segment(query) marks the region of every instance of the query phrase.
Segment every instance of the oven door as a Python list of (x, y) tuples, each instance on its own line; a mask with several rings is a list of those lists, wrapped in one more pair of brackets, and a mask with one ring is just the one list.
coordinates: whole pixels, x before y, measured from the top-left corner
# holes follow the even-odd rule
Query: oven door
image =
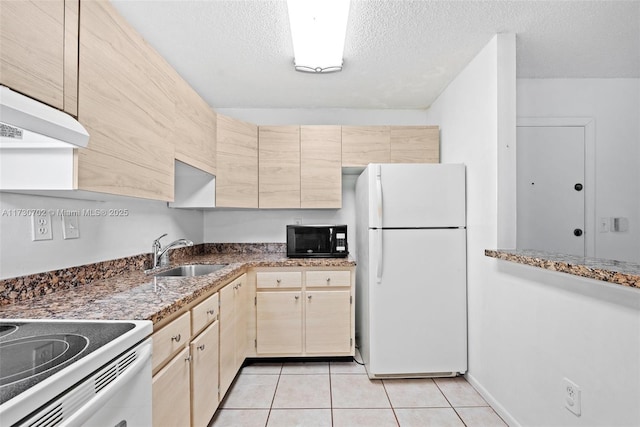
[(55, 399), (49, 404), (18, 425), (29, 425), (33, 424), (45, 426), (129, 427), (138, 426), (150, 426), (152, 421), (152, 394), (151, 339), (148, 339), (124, 353), (64, 394)]

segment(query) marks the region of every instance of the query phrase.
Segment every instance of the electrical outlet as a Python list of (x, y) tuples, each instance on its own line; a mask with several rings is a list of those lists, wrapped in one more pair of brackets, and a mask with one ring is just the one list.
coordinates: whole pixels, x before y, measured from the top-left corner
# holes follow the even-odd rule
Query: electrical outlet
[(32, 241), (48, 240), (52, 240), (53, 239), (52, 235), (51, 218), (49, 214), (47, 214), (38, 216), (34, 215), (31, 216), (32, 220)]
[(303, 221), (304, 220), (300, 217), (296, 218), (294, 218), (294, 224), (297, 225), (301, 225)]
[(563, 378), (563, 395), (565, 403), (565, 407), (570, 411), (579, 417), (581, 414), (581, 388), (567, 378)]

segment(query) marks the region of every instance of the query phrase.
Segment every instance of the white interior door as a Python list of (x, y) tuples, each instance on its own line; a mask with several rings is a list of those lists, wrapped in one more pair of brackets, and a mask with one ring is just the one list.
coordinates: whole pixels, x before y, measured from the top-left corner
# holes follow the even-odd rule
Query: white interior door
[(540, 250), (585, 256), (585, 192), (584, 188), (585, 176), (585, 129), (580, 126), (518, 126), (517, 134), (517, 248)]

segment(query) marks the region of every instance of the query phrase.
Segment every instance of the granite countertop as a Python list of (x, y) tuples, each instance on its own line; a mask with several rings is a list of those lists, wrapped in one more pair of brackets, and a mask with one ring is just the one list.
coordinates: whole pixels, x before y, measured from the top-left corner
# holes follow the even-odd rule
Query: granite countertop
[(351, 258), (331, 258), (301, 259), (287, 258), (284, 252), (266, 253), (248, 253), (232, 252), (195, 255), (180, 259), (172, 265), (195, 264), (229, 264), (219, 270), (207, 275), (192, 277), (155, 277), (150, 274), (146, 274), (140, 269), (123, 272), (112, 277), (94, 280), (89, 283), (65, 289), (6, 305), (0, 306), (0, 318), (46, 318), (124, 320), (150, 320), (155, 324), (177, 312), (190, 303), (203, 296), (214, 292), (251, 268), (260, 267), (354, 267), (356, 262)]
[(578, 276), (602, 281), (632, 288), (640, 289), (640, 264), (636, 263), (568, 255), (530, 250), (509, 250), (500, 249), (496, 250), (485, 250), (486, 256), (554, 271), (562, 272)]

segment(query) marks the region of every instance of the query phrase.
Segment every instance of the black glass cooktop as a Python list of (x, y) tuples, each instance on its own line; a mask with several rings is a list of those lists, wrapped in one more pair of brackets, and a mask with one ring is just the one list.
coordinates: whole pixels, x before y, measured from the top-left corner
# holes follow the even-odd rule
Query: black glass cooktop
[(97, 322), (12, 322), (0, 321), (0, 405), (10, 399), (73, 363), (134, 328), (133, 323)]

